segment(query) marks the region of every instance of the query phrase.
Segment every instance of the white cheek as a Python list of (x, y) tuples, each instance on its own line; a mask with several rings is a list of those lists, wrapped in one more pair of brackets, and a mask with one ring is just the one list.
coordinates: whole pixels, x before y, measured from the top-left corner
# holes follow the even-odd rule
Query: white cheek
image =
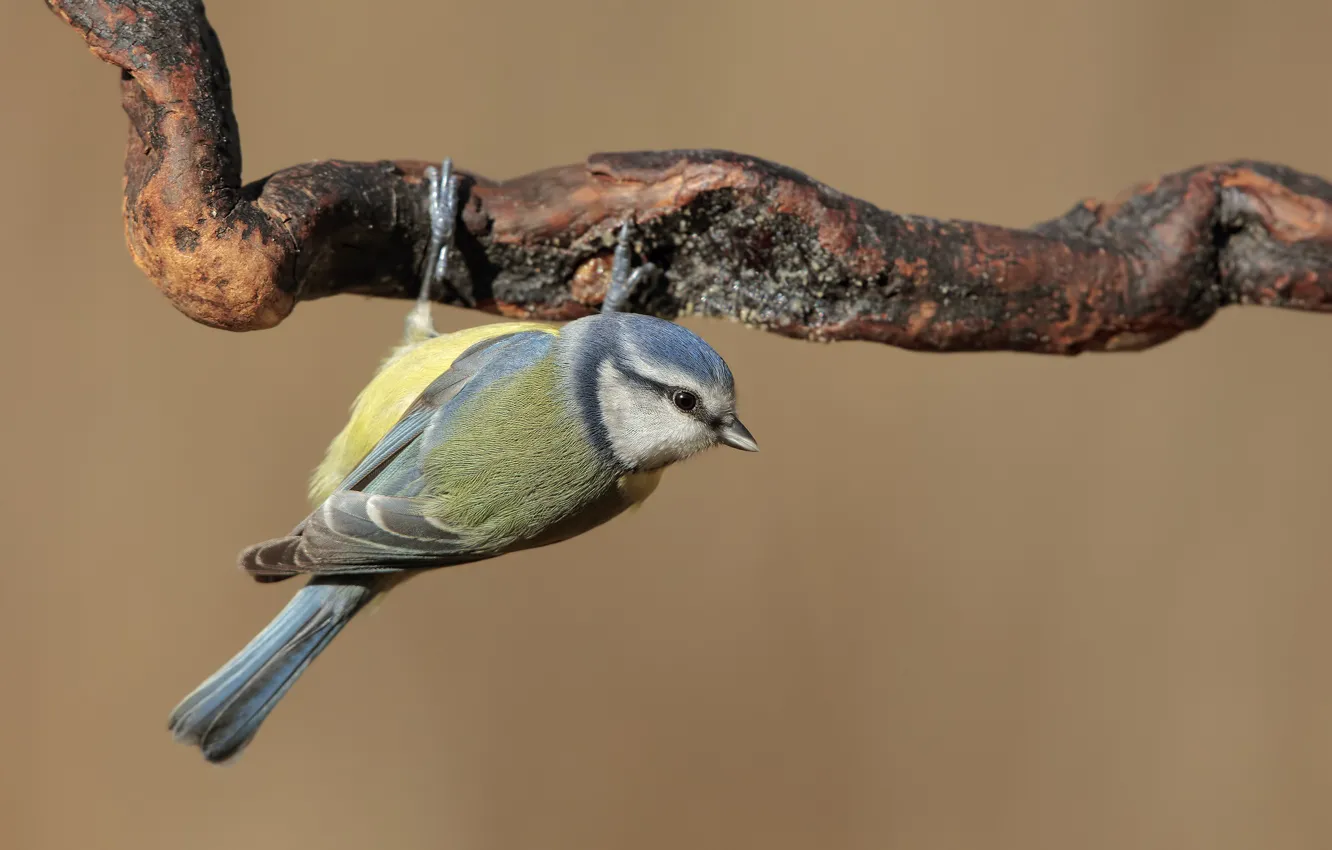
[(619, 458), (639, 468), (654, 468), (683, 459), (707, 447), (710, 443), (710, 435), (705, 425), (677, 410), (668, 400), (656, 393), (646, 391), (617, 377), (615, 369), (604, 363), (599, 378), (599, 396), (601, 409), (612, 449)]
[(653, 466), (682, 460), (708, 447), (711, 441), (709, 430), (695, 419), (683, 415), (667, 402), (665, 413), (658, 420), (664, 427), (659, 428), (657, 434), (657, 448), (647, 466)]

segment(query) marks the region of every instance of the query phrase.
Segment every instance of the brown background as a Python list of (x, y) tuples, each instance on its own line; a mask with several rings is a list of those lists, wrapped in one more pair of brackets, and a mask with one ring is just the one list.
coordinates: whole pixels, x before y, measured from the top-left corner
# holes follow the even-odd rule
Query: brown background
[[(236, 766), (213, 769), (164, 730), (169, 708), (268, 621), (292, 588), (254, 586), (232, 567), (242, 546), (286, 530), (303, 512), (303, 481), (356, 391), (399, 331), (404, 305), (347, 297), (305, 305), (280, 329), (240, 336), (198, 327), (176, 313), (129, 261), (118, 212), (124, 123), (115, 76), (36, 0), (7, 0), (0, 15), (4, 412), (4, 572), (0, 609), (0, 846), (8, 848), (766, 848), (1324, 848), (1332, 845), (1332, 576), (1321, 541), (1331, 499), (1332, 319), (1289, 313), (1231, 309), (1206, 328), (1149, 353), (1060, 359), (1004, 354), (925, 356), (866, 344), (808, 345), (716, 322), (689, 322), (730, 359), (761, 455), (716, 451), (673, 472), (647, 509), (569, 544), (427, 578), (353, 626), (295, 688)], [(217, 0), (210, 12), (229, 55), (249, 179), (310, 158), (453, 157), (463, 166), (499, 178), (609, 150), (715, 145), (771, 158), (894, 210), (1022, 225), (1166, 171), (1212, 159), (1252, 155), (1332, 176), (1331, 3), (1053, 0), (812, 4), (802, 2), (494, 3)], [(485, 319), (440, 308), (447, 329)]]

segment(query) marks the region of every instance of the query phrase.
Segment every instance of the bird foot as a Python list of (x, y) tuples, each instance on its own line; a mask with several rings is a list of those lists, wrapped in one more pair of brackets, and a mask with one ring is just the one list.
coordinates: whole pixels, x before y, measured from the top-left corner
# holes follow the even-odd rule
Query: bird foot
[(632, 251), (630, 241), (631, 228), (630, 219), (625, 219), (620, 228), (612, 265), (611, 277), (602, 306), (603, 313), (624, 311), (631, 296), (649, 276), (654, 276), (661, 271), (653, 263), (645, 262), (634, 269), (632, 265)]
[(459, 198), (458, 178), (453, 174), (451, 158), (445, 158), (438, 170), (433, 165), (424, 169), (429, 188), (428, 206), (431, 226), (431, 233), (423, 266), (421, 285), (417, 301), (406, 321), (406, 336), (408, 341), (419, 341), (436, 335), (430, 310), (431, 294), (438, 283), (446, 278), (450, 251), (453, 246)]

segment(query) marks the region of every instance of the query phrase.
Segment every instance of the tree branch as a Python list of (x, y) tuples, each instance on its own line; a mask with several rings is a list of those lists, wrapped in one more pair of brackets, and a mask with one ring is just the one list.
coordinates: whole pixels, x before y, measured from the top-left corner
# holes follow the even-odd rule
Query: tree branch
[[(893, 214), (771, 162), (722, 150), (594, 154), (587, 161), (497, 182), (461, 170), (463, 199), (458, 249), (441, 301), (510, 316), (562, 320), (595, 312), (606, 290), (615, 228), (628, 215), (638, 222), (638, 250), (666, 272), (634, 297), (630, 309), (670, 317), (688, 314), (725, 317), (807, 340), (864, 339), (922, 351), (1003, 350), (1066, 354), (1143, 349), (1202, 325), (1223, 305), (1252, 304), (1325, 312), (1332, 309), (1332, 183), (1282, 166), (1248, 161), (1199, 166), (1134, 188), (1112, 202), (1083, 201), (1063, 216), (1025, 230)], [(267, 328), (282, 322), (297, 302), (342, 293), (412, 298), (430, 236), (421, 161), (323, 161), (296, 166), (242, 187), (239, 138), (223, 52), (198, 0), (46, 0), (53, 10), (82, 34), (96, 56), (122, 69), (122, 99), (130, 120), (125, 183), (126, 235), (134, 260), (178, 309), (201, 323), (234, 331)]]

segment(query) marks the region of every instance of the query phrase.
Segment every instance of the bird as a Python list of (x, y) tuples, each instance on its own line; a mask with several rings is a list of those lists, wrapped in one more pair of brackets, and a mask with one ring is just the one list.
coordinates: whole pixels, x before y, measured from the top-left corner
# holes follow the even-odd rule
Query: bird
[(197, 747), (211, 764), (231, 763), (248, 747), (271, 712), (311, 663), (355, 615), (407, 580), (428, 570), (486, 560), (567, 540), (635, 508), (652, 494), (666, 468), (716, 445), (757, 452), (757, 441), (737, 416), (734, 378), (725, 360), (697, 334), (667, 320), (622, 309), (641, 280), (658, 270), (647, 261), (632, 270), (628, 219), (621, 225), (602, 311), (559, 325), (513, 320), (443, 334), (433, 329), (430, 289), (446, 273), (459, 201), (457, 179), (448, 160), (427, 169), (431, 237), (418, 298), (406, 321), (402, 338), (352, 404), (350, 415), (310, 479), (311, 512), (286, 535), (249, 546), (240, 555), (240, 566), (258, 582), (273, 583), (300, 576), (308, 580), (254, 639), (183, 699), (171, 713), (168, 726), (175, 740)]

